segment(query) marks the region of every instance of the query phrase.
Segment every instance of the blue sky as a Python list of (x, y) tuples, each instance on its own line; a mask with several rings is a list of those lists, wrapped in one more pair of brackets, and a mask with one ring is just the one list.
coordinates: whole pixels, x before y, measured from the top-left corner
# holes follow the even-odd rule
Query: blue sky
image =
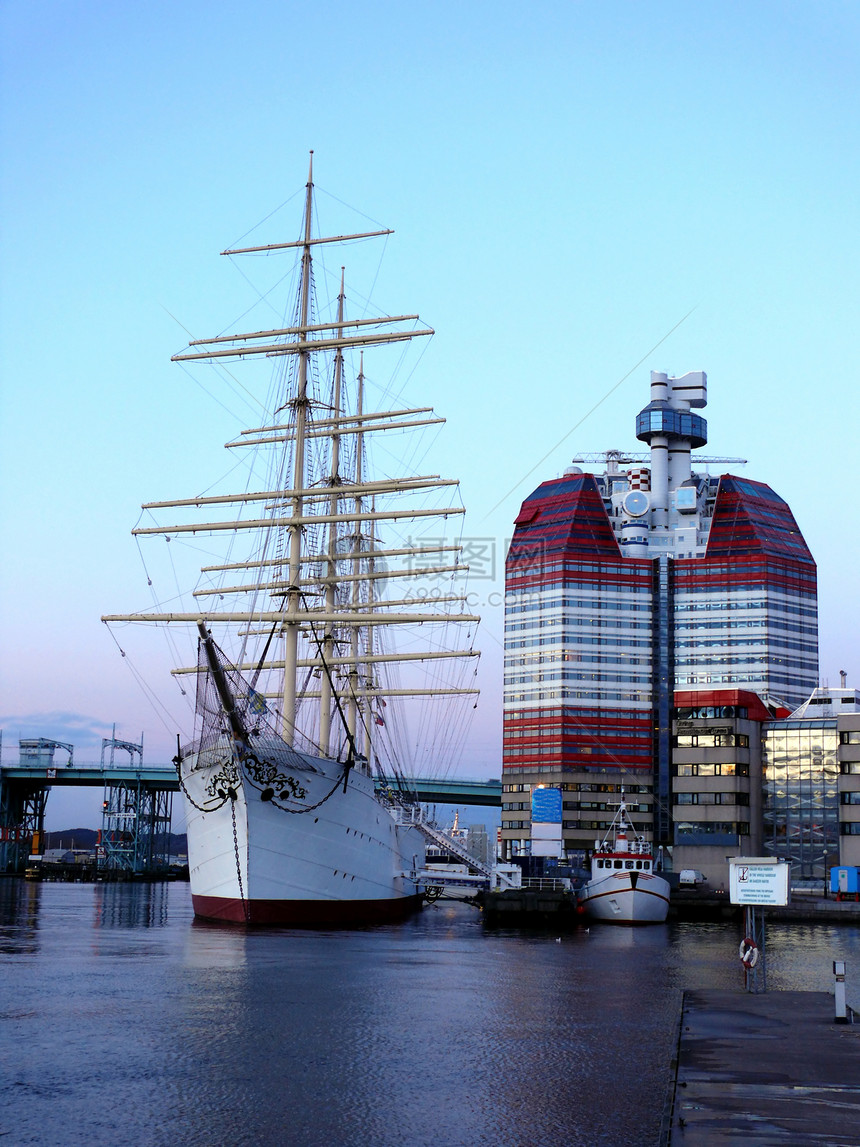
[[(6, 760), (14, 759), (19, 736), (46, 735), (75, 742), (80, 760), (97, 758), (101, 735), (144, 736), (150, 763), (169, 759), (175, 725), (187, 719), (157, 656), (138, 640), (137, 670), (164, 707), (154, 710), (98, 616), (142, 604), (142, 570), (130, 533), (142, 501), (197, 493), (225, 468), (220, 447), (248, 419), (226, 394), (209, 394), (169, 358), (184, 345), (185, 330), (211, 335), (244, 310), (248, 287), (218, 252), (287, 200), (265, 238), (294, 238), (309, 148), (313, 148), (322, 226), (352, 228), (363, 215), (394, 230), (374, 288), (374, 304), (387, 311), (415, 310), (438, 331), (409, 381), (409, 398), (445, 414), (449, 425), (434, 445), (434, 469), (461, 477), (470, 536), (494, 539), (499, 557), (522, 498), (582, 450), (635, 449), (633, 418), (647, 400), (650, 369), (709, 374), (709, 453), (749, 458), (746, 475), (769, 483), (789, 502), (819, 564), (822, 679), (859, 681), (856, 605), (857, 531), (852, 528), (858, 425), (855, 330), (858, 301), (858, 59), (860, 11), (854, 3), (436, 3), (431, 5), (184, 2), (132, 4), (6, 0), (2, 7), (2, 527), (0, 715)], [(502, 611), (491, 594), (501, 580), (476, 585), (484, 600), (482, 695), (463, 771), (499, 775)], [(89, 807), (57, 792), (48, 807), (55, 826)]]

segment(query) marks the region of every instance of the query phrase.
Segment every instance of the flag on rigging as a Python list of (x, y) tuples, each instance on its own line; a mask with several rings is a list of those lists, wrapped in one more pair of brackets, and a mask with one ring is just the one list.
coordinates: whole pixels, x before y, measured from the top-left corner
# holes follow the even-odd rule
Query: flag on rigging
[(268, 708), (265, 698), (262, 694), (249, 687), (248, 694), (249, 710), (256, 714), (262, 714), (267, 712)]

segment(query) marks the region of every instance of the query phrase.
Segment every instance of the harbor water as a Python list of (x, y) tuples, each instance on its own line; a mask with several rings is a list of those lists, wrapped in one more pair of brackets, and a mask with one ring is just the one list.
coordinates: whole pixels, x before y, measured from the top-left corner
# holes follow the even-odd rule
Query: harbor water
[[(591, 925), (563, 935), (487, 929), (475, 908), (442, 901), (403, 925), (356, 931), (241, 930), (194, 923), (186, 884), (119, 885), (38, 884), (0, 880), (0, 1141), (54, 1147), (97, 1142), (212, 1147), (264, 1143), (335, 1147), (470, 1145), (621, 1147), (656, 1143), (683, 988), (742, 988), (738, 923), (678, 923), (636, 928)], [(829, 990), (834, 959), (847, 960), (850, 978), (860, 981), (860, 927), (839, 925), (768, 924), (768, 988)]]

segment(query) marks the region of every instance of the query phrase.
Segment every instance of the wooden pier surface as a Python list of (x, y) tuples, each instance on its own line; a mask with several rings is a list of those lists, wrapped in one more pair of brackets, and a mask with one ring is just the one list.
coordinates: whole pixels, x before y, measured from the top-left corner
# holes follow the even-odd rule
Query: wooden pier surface
[(834, 997), (828, 993), (779, 991), (756, 994), (725, 991), (686, 991), (682, 1005), (677, 1060), (664, 1120), (662, 1143), (671, 1147), (707, 1147), (730, 1144), (817, 1147), (852, 1147), (860, 1144), (860, 1024), (835, 1023)]

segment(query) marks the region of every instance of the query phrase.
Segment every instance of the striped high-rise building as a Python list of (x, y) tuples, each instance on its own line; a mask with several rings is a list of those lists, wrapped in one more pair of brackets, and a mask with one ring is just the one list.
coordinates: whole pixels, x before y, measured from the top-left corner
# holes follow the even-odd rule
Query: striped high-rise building
[[(633, 823), (663, 846), (676, 842), (672, 819), (672, 724), (676, 690), (689, 693), (739, 690), (793, 710), (818, 683), (816, 566), (787, 504), (765, 484), (729, 474), (717, 478), (694, 470), (690, 452), (707, 444), (707, 423), (695, 410), (706, 406), (706, 374), (696, 371), (679, 378), (652, 372), (651, 401), (636, 418), (636, 436), (651, 449), (644, 459), (609, 451), (600, 474), (571, 467), (560, 477), (543, 483), (524, 501), (516, 520), (506, 565), (505, 708), (502, 834), (505, 854), (558, 855), (591, 847), (610, 821), (622, 785)], [(553, 830), (531, 822), (532, 795), (537, 786), (561, 789), (561, 823)], [(722, 820), (742, 836), (750, 830), (748, 806), (724, 808)]]

